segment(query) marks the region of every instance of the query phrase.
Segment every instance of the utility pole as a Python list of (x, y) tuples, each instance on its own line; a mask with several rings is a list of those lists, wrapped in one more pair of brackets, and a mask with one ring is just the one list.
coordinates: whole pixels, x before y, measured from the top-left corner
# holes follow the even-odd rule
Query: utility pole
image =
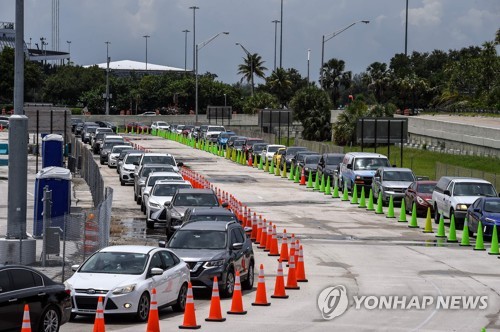
[(272, 23), (274, 23), (275, 27), (274, 40), (274, 71), (276, 71), (276, 59), (277, 53), (277, 24), (281, 22), (278, 20), (273, 20)]
[(184, 67), (186, 73), (187, 69), (187, 35), (190, 31), (186, 29), (182, 31), (185, 35), (185, 40), (184, 44), (185, 48), (184, 57), (184, 61), (185, 65)]
[(188, 8), (193, 10), (193, 70), (196, 70), (196, 58), (195, 60), (196, 54), (196, 16), (195, 14), (197, 9), (199, 9), (200, 8), (196, 6), (192, 6)]
[(107, 54), (106, 58), (107, 63), (106, 74), (106, 87), (105, 106), (105, 114), (108, 115), (109, 115), (109, 95), (110, 97), (109, 90), (109, 66), (110, 62), (109, 51), (109, 44), (112, 44), (108, 41), (105, 42), (106, 46)]
[(280, 27), (280, 60), (279, 67), (282, 68), (283, 47), (283, 0), (281, 0), (281, 8)]

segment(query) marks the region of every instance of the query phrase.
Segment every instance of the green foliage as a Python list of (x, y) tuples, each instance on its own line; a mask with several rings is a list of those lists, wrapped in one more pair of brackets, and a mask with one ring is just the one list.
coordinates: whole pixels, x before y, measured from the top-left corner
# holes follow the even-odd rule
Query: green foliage
[(273, 95), (269, 93), (265, 92), (258, 92), (252, 97), (247, 98), (243, 106), (243, 112), (247, 114), (253, 114), (257, 113), (261, 109), (274, 109), (278, 108), (278, 102), (277, 98)]
[(320, 141), (330, 140), (331, 136), (331, 131), (330, 120), (332, 104), (327, 93), (324, 91), (314, 86), (310, 86), (302, 89), (297, 92), (291, 101), (290, 105), (294, 111), (294, 115), (297, 120), (301, 121), (303, 128), (302, 135), (304, 139)]
[(246, 81), (248, 83), (252, 83), (252, 75), (261, 78), (265, 77), (264, 71), (268, 70), (264, 65), (265, 61), (263, 61), (261, 56), (256, 53), (252, 54), (248, 54), (244, 59), (244, 63), (238, 66), (238, 74), (242, 76), (240, 82)]
[(359, 99), (355, 99), (338, 117), (336, 121), (333, 126), (333, 130), (334, 142), (338, 145), (346, 145), (350, 143), (355, 142), (356, 134), (356, 125), (359, 118), (368, 116), (369, 113), (367, 105)]
[(323, 66), (323, 72), (322, 87), (331, 94), (330, 95), (333, 104), (336, 108), (339, 104), (340, 95), (342, 90), (347, 90), (350, 88), (352, 79), (352, 73), (349, 71), (345, 71), (345, 61), (333, 58), (326, 62)]

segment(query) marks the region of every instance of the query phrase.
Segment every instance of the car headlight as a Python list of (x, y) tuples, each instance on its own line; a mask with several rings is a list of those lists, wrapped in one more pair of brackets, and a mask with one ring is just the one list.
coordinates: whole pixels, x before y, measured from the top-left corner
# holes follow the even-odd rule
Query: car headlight
[(112, 294), (116, 295), (119, 294), (126, 294), (131, 292), (135, 290), (136, 284), (129, 284), (131, 285), (121, 286), (123, 287), (118, 287), (114, 289), (113, 288)]
[(494, 224), (499, 221), (496, 220), (491, 218), (485, 218), (485, 221), (490, 223)]
[(148, 203), (150, 207), (156, 208), (160, 208), (161, 207), (160, 204), (159, 204), (155, 202), (149, 201)]
[(386, 192), (387, 191), (391, 191), (392, 188), (388, 187), (384, 187), (383, 185), (382, 190)]
[(223, 260), (225, 259), (220, 259), (222, 260), (218, 260), (210, 261), (206, 262), (204, 266), (206, 267), (204, 268), (211, 268), (216, 267), (223, 266), (225, 261)]
[(181, 213), (177, 212), (179, 211), (173, 210), (172, 209), (171, 216), (174, 218), (182, 218), (182, 217)]
[(144, 186), (145, 184), (145, 180), (141, 180), (143, 179), (139, 180), (138, 184), (140, 185), (138, 186)]
[(457, 204), (456, 209), (457, 210), (467, 210), (468, 208), (466, 204)]
[(129, 171), (134, 171), (135, 169), (135, 167), (130, 167), (124, 166), (124, 170)]
[(417, 196), (417, 201), (420, 205), (424, 205), (426, 201), (421, 198), (422, 197)]
[(356, 175), (355, 179), (358, 180), (362, 179), (363, 178), (359, 175)]
[(305, 167), (304, 170), (305, 172), (309, 172), (311, 169), (309, 167)]

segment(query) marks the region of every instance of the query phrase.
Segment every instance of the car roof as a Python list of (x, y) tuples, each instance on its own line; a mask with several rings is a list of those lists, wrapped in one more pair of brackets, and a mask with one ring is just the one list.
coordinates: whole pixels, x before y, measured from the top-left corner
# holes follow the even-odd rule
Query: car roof
[(273, 147), (286, 148), (286, 146), (277, 144), (267, 144), (269, 145), (266, 147), (270, 148), (268, 147)]
[(414, 182), (418, 185), (423, 184), (435, 184), (433, 185), (437, 184), (437, 181), (431, 180), (418, 180), (420, 181), (416, 181)]
[(414, 172), (411, 169), (407, 168), (391, 167), (380, 167), (379, 170), (384, 171), (392, 171), (409, 172)]
[(351, 155), (355, 157), (364, 157), (381, 158), (388, 158), (384, 155), (376, 153), (364, 152), (349, 152), (348, 155)]
[(154, 172), (150, 173), (148, 177), (157, 176), (177, 176), (181, 177), (181, 175), (180, 174), (176, 172), (160, 171), (158, 172)]
[(223, 207), (196, 207), (191, 209), (191, 215), (216, 215), (221, 216), (219, 215), (226, 216), (235, 216), (234, 212)]
[(324, 153), (323, 155), (326, 157), (332, 156), (333, 157), (342, 157), (346, 155), (343, 153)]
[(148, 156), (172, 156), (172, 154), (168, 153), (154, 153), (148, 152), (143, 154), (145, 157)]
[(151, 251), (159, 248), (157, 247), (141, 245), (117, 245), (115, 246), (109, 246), (101, 249), (99, 252), (115, 252), (134, 253), (138, 253), (147, 254)]
[(492, 184), (488, 181), (483, 179), (470, 177), (456, 177), (444, 176), (446, 177), (441, 177), (457, 183), (461, 183), (474, 182), (485, 183)]
[(183, 193), (191, 193), (208, 194), (214, 194), (214, 191), (211, 189), (207, 189), (189, 188), (182, 188), (184, 189), (179, 189), (177, 192), (178, 194)]
[(199, 222), (192, 222), (186, 223), (181, 226), (180, 230), (206, 230), (225, 231), (229, 225), (235, 223), (235, 221), (227, 222), (202, 221), (197, 221)]
[(161, 184), (165, 185), (169, 185), (176, 184), (174, 185), (181, 184), (192, 184), (189, 181), (185, 180), (159, 180), (155, 183), (155, 187), (157, 185), (161, 185)]
[(132, 146), (128, 144), (123, 144), (125, 145), (116, 145), (112, 147), (115, 148), (123, 148), (128, 147), (132, 148)]

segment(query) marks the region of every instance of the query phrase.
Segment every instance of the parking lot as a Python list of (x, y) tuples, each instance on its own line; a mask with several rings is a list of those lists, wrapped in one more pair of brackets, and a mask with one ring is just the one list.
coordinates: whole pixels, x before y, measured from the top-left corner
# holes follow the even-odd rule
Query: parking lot
[[(294, 234), (304, 247), (304, 255), (307, 283), (299, 283), (301, 290), (287, 290), (288, 299), (270, 299), (271, 307), (255, 307), (251, 305), (255, 298), (255, 290), (244, 293), (243, 300), (247, 315), (227, 317), (225, 323), (205, 322), (210, 307), (210, 292), (195, 292), (196, 319), (204, 331), (214, 331), (226, 328), (246, 331), (273, 328), (277, 330), (343, 330), (366, 331), (378, 330), (399, 331), (417, 330), (432, 331), (479, 331), (483, 326), (489, 331), (500, 329), (497, 322), (499, 306), (499, 262), (495, 256), (437, 238), (435, 233), (423, 233), (424, 219), (418, 218), (419, 228), (409, 228), (408, 224), (376, 214), (349, 202), (336, 199), (287, 180), (247, 166), (239, 165), (224, 158), (171, 141), (156, 137), (143, 135), (127, 135), (131, 142), (153, 151), (171, 153), (188, 168), (204, 176), (212, 185), (233, 195), (253, 211), (276, 224), (279, 233), (286, 229), (288, 234)], [(133, 186), (121, 187), (115, 170), (103, 165), (101, 169), (107, 186), (114, 187), (112, 236), (116, 243), (155, 244), (163, 238), (164, 229), (147, 230), (144, 216), (133, 200)], [(374, 299), (382, 296), (417, 297), (431, 297), (435, 303), (440, 296), (487, 296), (487, 308), (467, 310), (458, 305), (445, 309), (432, 305), (423, 307), (414, 306), (409, 310), (399, 304), (393, 309), (374, 309)], [(346, 312), (331, 320), (324, 319), (318, 305), (318, 297), (324, 289), (333, 286), (345, 286), (349, 302)], [(273, 292), (277, 266), (276, 259), (255, 248), (256, 266), (264, 264), (268, 297)], [(110, 316), (106, 321), (106, 329), (112, 331), (136, 331), (146, 329), (131, 320)], [(163, 330), (175, 328), (182, 324), (183, 316), (166, 309), (160, 312), (160, 325)], [(92, 327), (94, 317), (78, 317), (75, 321), (62, 326), (61, 331), (89, 331)], [(355, 298), (370, 297), (373, 301), (357, 308)], [(222, 299), (222, 313), (230, 309), (230, 300)]]

